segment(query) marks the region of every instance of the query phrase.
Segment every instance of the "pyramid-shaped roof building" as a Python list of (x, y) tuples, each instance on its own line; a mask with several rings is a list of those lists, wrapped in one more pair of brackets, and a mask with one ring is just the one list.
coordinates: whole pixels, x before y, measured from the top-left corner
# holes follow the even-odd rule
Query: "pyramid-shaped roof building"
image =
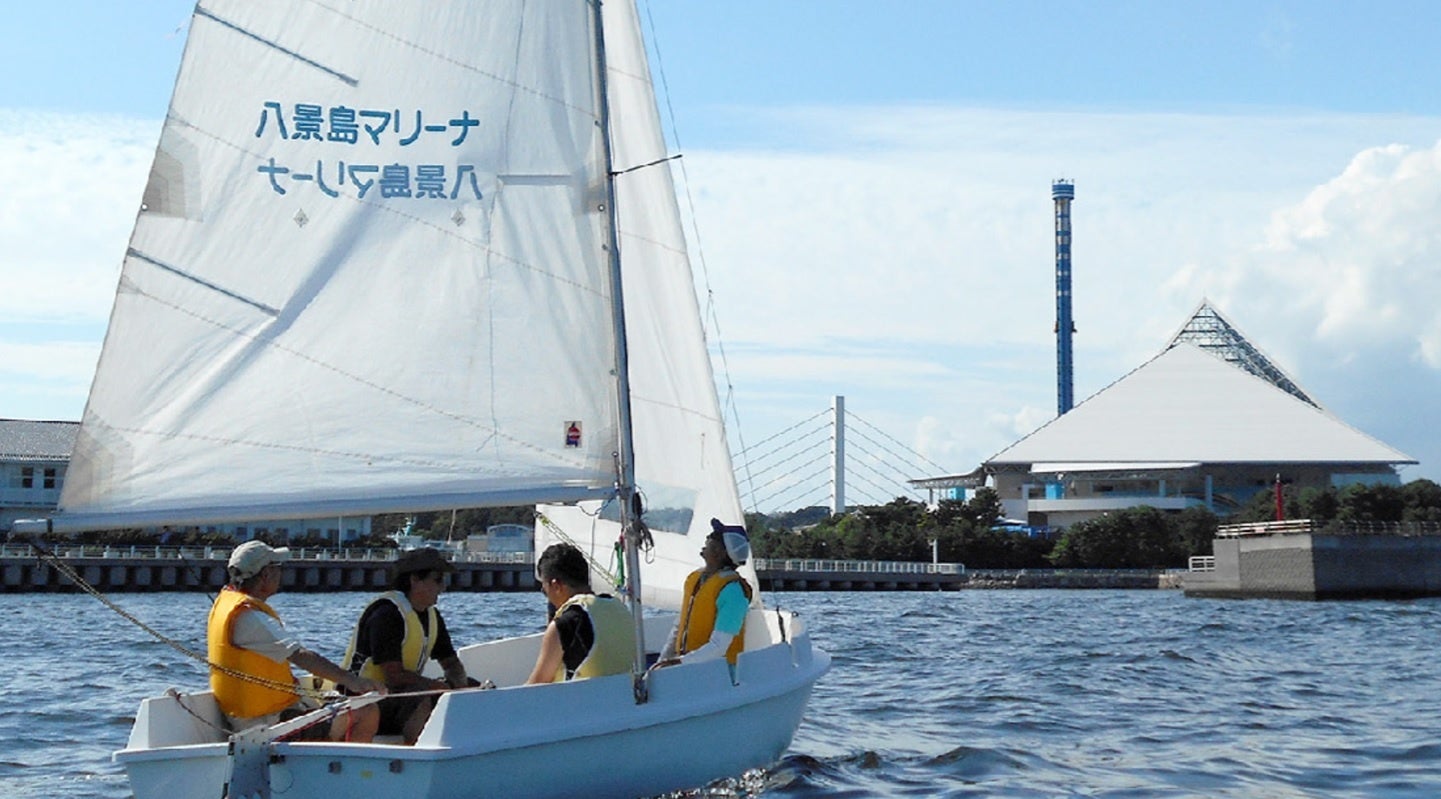
[(1191, 465), (1203, 464), (1309, 464), (1396, 465), (1417, 463), (1414, 459), (1352, 427), (1301, 396), (1187, 342), (1174, 340), (1161, 354), (988, 460), (986, 466), (1031, 465), (1033, 471), (1050, 471), (1040, 464)]
[(1167, 349), (1182, 343), (1190, 343), (1271, 383), (1277, 387), (1316, 407), (1322, 407), (1253, 344), (1216, 308), (1207, 299), (1203, 299), (1196, 309), (1168, 343)]

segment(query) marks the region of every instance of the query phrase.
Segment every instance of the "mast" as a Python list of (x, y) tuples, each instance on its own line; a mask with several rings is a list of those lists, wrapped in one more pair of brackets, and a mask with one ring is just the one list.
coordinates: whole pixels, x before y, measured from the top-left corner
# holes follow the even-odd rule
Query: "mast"
[(637, 704), (647, 701), (644, 630), (639, 563), (639, 507), (633, 504), (639, 498), (636, 492), (628, 353), (616, 207), (615, 173), (613, 167), (604, 24), (601, 0), (592, 0), (598, 104), (598, 117), (602, 146), (602, 165), (605, 175), (605, 197), (607, 221), (607, 245), (609, 257), (613, 329), (618, 397), (617, 498), (623, 536), (627, 594), (634, 624), (636, 648), (632, 665), (633, 686)]

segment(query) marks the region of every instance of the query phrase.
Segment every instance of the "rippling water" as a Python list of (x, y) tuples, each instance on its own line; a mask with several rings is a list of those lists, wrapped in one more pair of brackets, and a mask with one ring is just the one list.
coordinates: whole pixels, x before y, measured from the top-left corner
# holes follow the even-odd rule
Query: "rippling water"
[[(730, 793), (774, 799), (794, 797), (1441, 797), (1441, 674), (1436, 637), (1441, 630), (1441, 601), (1317, 603), (1186, 599), (1174, 591), (965, 591), (950, 593), (794, 593), (769, 595), (769, 603), (798, 611), (810, 621), (815, 641), (834, 655), (833, 671), (817, 686), (806, 720), (782, 763), (730, 786)], [(2, 595), (0, 653), (11, 676), (0, 685), (0, 797), (129, 797), (127, 783), (108, 755), (123, 745), (138, 701), (171, 685), (200, 686), (204, 674), (194, 663), (85, 596)], [(458, 643), (537, 630), (543, 615), (537, 596), (515, 594), (455, 594), (441, 602)], [(332, 656), (342, 649), (349, 625), (367, 597), (361, 594), (281, 595), (274, 602), (303, 640)], [(209, 600), (202, 594), (116, 595), (115, 600), (135, 616), (200, 650)]]

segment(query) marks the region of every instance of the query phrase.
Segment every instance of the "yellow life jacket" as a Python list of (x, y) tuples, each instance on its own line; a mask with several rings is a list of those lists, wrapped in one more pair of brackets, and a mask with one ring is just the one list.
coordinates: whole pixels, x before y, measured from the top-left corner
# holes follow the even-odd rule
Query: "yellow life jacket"
[[(754, 593), (748, 583), (736, 571), (727, 569), (716, 572), (701, 583), (701, 570), (694, 571), (687, 577), (684, 590), (686, 601), (682, 604), (678, 624), (676, 655), (683, 655), (706, 644), (713, 633), (717, 615), (716, 601), (721, 590), (733, 582), (739, 582), (748, 601)], [(744, 622), (727, 649), (726, 659), (731, 665), (735, 665), (738, 654), (744, 649)]]
[(207, 638), (207, 655), (211, 665), (210, 684), (216, 700), (223, 712), (238, 718), (254, 718), (278, 712), (296, 702), (298, 695), (295, 689), (285, 690), (245, 680), (231, 675), (221, 669), (252, 675), (275, 685), (296, 684), (288, 663), (278, 663), (265, 656), (232, 644), (232, 632), (236, 618), (244, 611), (263, 612), (279, 620), (278, 614), (264, 602), (227, 585), (219, 594), (208, 617)]
[[(419, 674), (427, 663), (432, 646), (439, 627), (437, 609), (433, 606), (427, 609), (427, 624), (423, 628), (418, 614), (413, 608), (404, 593), (393, 590), (382, 594), (368, 606), (367, 610), (377, 602), (390, 601), (398, 608), (405, 623), (405, 635), (402, 645), (402, 666), (405, 670)], [(384, 683), (384, 670), (369, 656), (357, 667), (355, 660), (361, 627), (358, 619), (342, 663), (347, 669), (358, 672), (361, 677)], [(361, 619), (366, 615), (363, 611)]]
[(599, 597), (594, 594), (576, 594), (555, 611), (557, 616), (567, 608), (578, 607), (586, 613), (591, 623), (594, 640), (586, 657), (577, 667), (571, 677), (567, 677), (564, 660), (558, 668), (553, 682), (559, 682), (569, 679), (584, 679), (630, 672), (635, 652), (635, 644), (633, 620), (630, 611), (623, 602), (612, 597)]

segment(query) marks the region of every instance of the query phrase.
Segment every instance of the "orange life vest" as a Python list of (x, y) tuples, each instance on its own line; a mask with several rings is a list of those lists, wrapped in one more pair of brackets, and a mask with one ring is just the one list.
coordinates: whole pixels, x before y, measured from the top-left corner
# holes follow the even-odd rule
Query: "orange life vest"
[[(721, 590), (731, 583), (739, 582), (748, 601), (752, 598), (752, 588), (739, 574), (732, 570), (718, 571), (702, 582), (701, 571), (697, 569), (687, 577), (684, 590), (686, 598), (681, 607), (677, 630), (676, 655), (682, 655), (699, 648), (708, 642), (714, 630), (717, 614), (716, 602)], [(735, 636), (726, 652), (726, 660), (733, 666), (744, 645), (744, 623)]]
[[(265, 656), (234, 645), (231, 637), (235, 620), (242, 611), (261, 611), (279, 620), (279, 615), (264, 602), (228, 586), (220, 592), (210, 613), (207, 632), (208, 659), (214, 666), (259, 677), (273, 684), (296, 684), (288, 663), (278, 663)], [(222, 711), (237, 718), (253, 718), (275, 713), (295, 703), (299, 697), (295, 689), (284, 690), (239, 678), (213, 667), (210, 674), (211, 688)]]

